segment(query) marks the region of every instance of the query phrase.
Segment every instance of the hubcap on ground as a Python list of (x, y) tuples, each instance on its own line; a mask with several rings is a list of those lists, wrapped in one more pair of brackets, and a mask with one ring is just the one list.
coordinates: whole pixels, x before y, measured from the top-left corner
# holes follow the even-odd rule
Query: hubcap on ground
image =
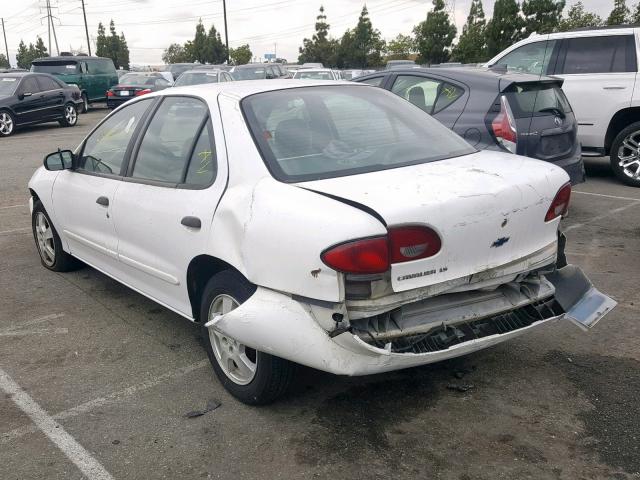
[[(219, 365), (227, 377), (231, 379), (234, 383), (241, 385), (245, 385), (251, 382), (255, 376), (257, 365), (257, 353), (254, 349), (247, 347), (236, 340), (221, 333), (215, 330), (215, 327), (211, 327), (208, 332), (213, 352)], [(220, 315), (224, 315), (240, 305), (232, 296), (221, 294), (214, 298), (209, 310), (208, 320), (211, 320)]]
[(11, 117), (8, 113), (4, 112), (3, 112), (1, 113), (0, 114), (0, 133), (7, 135), (11, 133), (12, 133), (13, 127), (13, 121)]
[(68, 123), (72, 125), (75, 124), (77, 118), (77, 114), (75, 109), (73, 106), (69, 105), (65, 108), (65, 118)]
[(36, 239), (39, 252), (42, 259), (46, 265), (51, 266), (55, 263), (55, 247), (52, 228), (46, 216), (41, 212), (37, 212), (35, 225)]
[(635, 180), (640, 180), (640, 131), (635, 131), (628, 135), (623, 141), (618, 151), (618, 163), (625, 175)]

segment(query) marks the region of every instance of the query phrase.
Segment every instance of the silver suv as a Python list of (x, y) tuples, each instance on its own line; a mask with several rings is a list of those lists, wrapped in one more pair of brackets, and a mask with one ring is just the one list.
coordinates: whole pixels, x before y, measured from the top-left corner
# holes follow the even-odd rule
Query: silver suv
[(503, 51), (488, 62), (487, 66), (505, 66), (510, 70), (564, 78), (563, 89), (573, 108), (579, 125), (578, 134), (584, 156), (610, 155), (611, 166), (616, 176), (629, 185), (640, 187), (640, 89), (635, 89), (638, 70), (638, 49), (640, 29), (627, 26), (616, 26), (540, 35), (534, 34)]

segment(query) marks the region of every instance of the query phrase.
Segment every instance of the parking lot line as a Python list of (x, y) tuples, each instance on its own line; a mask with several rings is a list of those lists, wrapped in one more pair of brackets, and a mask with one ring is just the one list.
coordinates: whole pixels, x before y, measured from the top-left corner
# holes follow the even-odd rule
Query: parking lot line
[(611, 217), (612, 214), (616, 214), (633, 207), (637, 206), (640, 202), (640, 200), (636, 199), (629, 199), (633, 201), (628, 205), (610, 210), (607, 213), (593, 217), (589, 221), (581, 223), (574, 224), (562, 229), (564, 233), (566, 232), (580, 228), (584, 226), (598, 221), (604, 219)]
[(0, 329), (0, 333), (6, 333), (18, 329), (37, 324), (46, 322), (60, 318), (64, 317), (66, 315), (63, 313), (56, 313), (54, 314), (50, 314), (27, 321)]
[(13, 230), (0, 231), (0, 235), (16, 233), (25, 233), (31, 231), (31, 228), (27, 227), (23, 227), (25, 228), (11, 229)]
[[(207, 358), (197, 362), (167, 373), (166, 373), (116, 392), (91, 400), (79, 405), (53, 415), (51, 418), (58, 421), (74, 417), (88, 412), (109, 403), (115, 402), (156, 386), (166, 381), (179, 378), (210, 364)], [(0, 438), (0, 445), (5, 444), (11, 441), (27, 434), (36, 432), (37, 428), (33, 425), (27, 425), (2, 434)]]
[(637, 198), (627, 197), (618, 196), (603, 194), (573, 190), (572, 194), (573, 193), (595, 196), (614, 199), (615, 199), (638, 202), (640, 199)]
[(18, 385), (4, 370), (0, 368), (0, 389), (30, 418), (37, 428), (41, 431), (75, 464), (86, 477), (97, 480), (113, 480), (111, 474), (81, 445), (69, 434)]
[(4, 206), (0, 207), (0, 210), (11, 209), (13, 208), (28, 207), (28, 204), (19, 204), (21, 205), (16, 205)]

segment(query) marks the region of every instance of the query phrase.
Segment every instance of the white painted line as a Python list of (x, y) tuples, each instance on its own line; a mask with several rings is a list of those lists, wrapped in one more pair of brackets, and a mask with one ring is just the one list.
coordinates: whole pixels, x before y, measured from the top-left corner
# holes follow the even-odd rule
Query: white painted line
[(625, 206), (610, 210), (606, 213), (592, 218), (587, 222), (574, 224), (562, 229), (563, 232), (567, 232), (584, 226), (612, 216), (612, 214), (616, 214), (633, 207), (637, 206), (638, 202), (636, 201)]
[(0, 368), (0, 388), (5, 394), (10, 396), (12, 401), (30, 418), (37, 428), (45, 434), (79, 469), (87, 478), (94, 480), (114, 480), (107, 470), (81, 445), (69, 434), (18, 385), (5, 371)]
[(573, 190), (572, 193), (573, 193), (596, 196), (601, 197), (614, 199), (632, 201), (636, 202), (640, 202), (640, 199), (636, 198), (617, 196), (588, 192)]
[(0, 235), (6, 234), (17, 233), (25, 233), (30, 231), (33, 229), (26, 227), (22, 228), (14, 229), (12, 230), (0, 231)]
[(22, 204), (20, 205), (16, 205), (4, 206), (0, 207), (0, 210), (10, 209), (15, 208), (28, 207), (28, 204)]
[[(194, 371), (209, 365), (209, 361), (205, 359), (195, 363), (164, 374), (105, 396), (97, 398), (53, 415), (52, 418), (56, 420), (62, 420), (80, 415), (88, 412), (94, 409), (126, 398), (132, 396), (137, 393), (147, 390), (169, 380), (180, 378)], [(13, 440), (37, 431), (38, 430), (32, 425), (23, 426), (0, 435), (0, 445), (8, 443)]]
[(22, 323), (7, 327), (3, 329), (0, 329), (0, 333), (4, 332), (8, 332), (25, 327), (26, 326), (31, 326), (37, 324), (46, 322), (60, 318), (64, 317), (66, 315), (63, 313), (57, 313), (55, 314), (51, 314), (36, 318)]
[(68, 334), (68, 328), (56, 328), (54, 329), (49, 329), (27, 330), (21, 330), (5, 332), (0, 332), (0, 337), (5, 337), (28, 336), (48, 335), (57, 334)]

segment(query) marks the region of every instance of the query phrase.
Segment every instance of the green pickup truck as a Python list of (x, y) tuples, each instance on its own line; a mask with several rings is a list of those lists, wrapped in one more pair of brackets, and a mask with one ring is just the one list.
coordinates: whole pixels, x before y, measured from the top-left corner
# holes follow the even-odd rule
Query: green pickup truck
[(118, 83), (118, 76), (111, 58), (87, 56), (70, 56), (46, 57), (37, 59), (32, 62), (31, 71), (48, 73), (53, 75), (68, 84), (75, 84), (81, 91), (83, 103), (81, 109), (83, 113), (87, 111), (91, 102), (106, 102), (106, 91)]

